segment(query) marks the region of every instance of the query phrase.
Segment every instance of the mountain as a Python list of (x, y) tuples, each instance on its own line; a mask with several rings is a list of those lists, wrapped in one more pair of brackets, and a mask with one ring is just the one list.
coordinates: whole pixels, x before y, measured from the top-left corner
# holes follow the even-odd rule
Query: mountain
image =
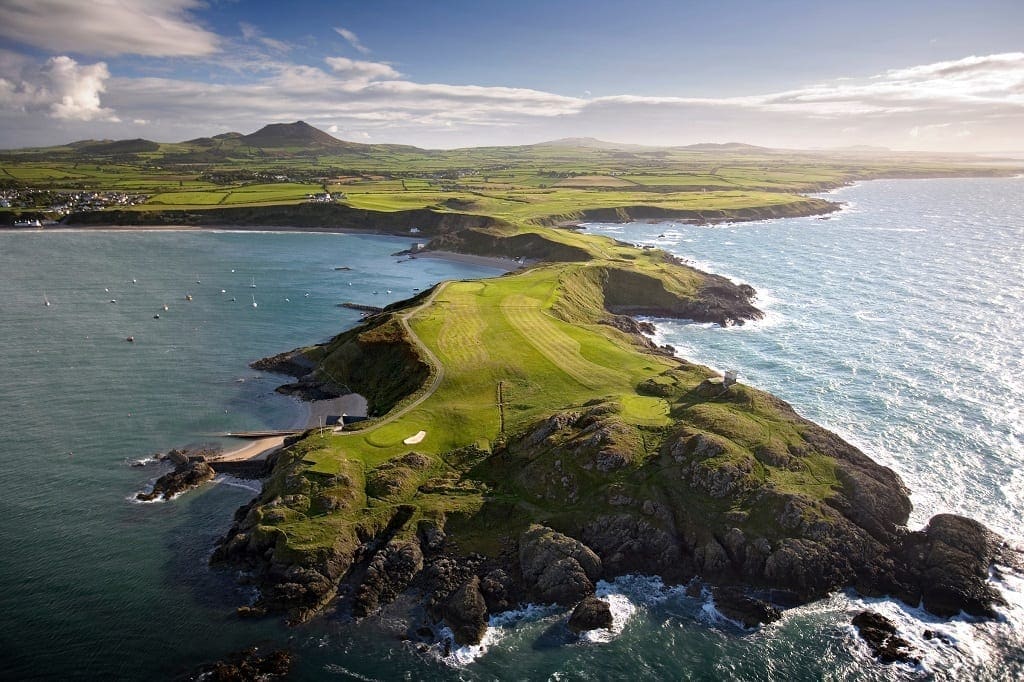
[(357, 143), (344, 142), (302, 121), (297, 121), (293, 123), (284, 123), (270, 124), (251, 134), (241, 136), (237, 138), (240, 143), (255, 147), (265, 148), (296, 147), (306, 148), (315, 147), (363, 147)]

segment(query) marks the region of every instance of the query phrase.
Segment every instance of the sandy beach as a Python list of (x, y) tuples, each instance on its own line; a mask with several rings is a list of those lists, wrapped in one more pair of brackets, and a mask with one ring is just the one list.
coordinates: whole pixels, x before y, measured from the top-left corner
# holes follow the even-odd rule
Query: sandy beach
[[(317, 428), (320, 424), (322, 418), (325, 422), (328, 417), (337, 417), (343, 414), (366, 415), (366, 399), (357, 394), (349, 394), (334, 399), (304, 402), (300, 403), (307, 413), (291, 427), (297, 430)], [(284, 445), (285, 436), (272, 436), (250, 440), (243, 446), (236, 449), (226, 451), (215, 458), (221, 461), (262, 460)]]

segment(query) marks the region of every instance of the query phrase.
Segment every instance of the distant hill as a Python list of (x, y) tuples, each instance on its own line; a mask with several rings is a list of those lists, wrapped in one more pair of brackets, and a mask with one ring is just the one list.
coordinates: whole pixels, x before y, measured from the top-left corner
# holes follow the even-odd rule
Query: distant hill
[(673, 149), (692, 151), (708, 151), (721, 152), (725, 151), (744, 152), (765, 152), (776, 151), (770, 148), (742, 143), (732, 142), (727, 143), (701, 143), (675, 147)]
[(80, 154), (98, 155), (127, 154), (158, 151), (160, 147), (159, 143), (140, 138), (124, 140), (82, 141), (70, 144)]
[(262, 148), (299, 147), (303, 148), (316, 147), (342, 147), (365, 146), (354, 143), (342, 141), (302, 121), (291, 123), (270, 124), (251, 134), (241, 136), (237, 138), (240, 143)]
[(891, 148), (883, 146), (865, 145), (861, 144), (859, 145), (853, 145), (833, 148), (833, 151), (861, 152), (870, 153), (884, 153), (893, 151)]
[(604, 150), (633, 150), (654, 149), (653, 147), (649, 147), (642, 145), (610, 142), (591, 137), (568, 137), (539, 143), (529, 146), (536, 147), (559, 147), (580, 148)]

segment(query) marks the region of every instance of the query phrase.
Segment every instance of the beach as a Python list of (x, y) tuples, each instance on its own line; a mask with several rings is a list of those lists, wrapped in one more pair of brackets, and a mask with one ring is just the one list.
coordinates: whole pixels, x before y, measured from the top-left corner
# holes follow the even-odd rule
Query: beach
[[(316, 428), (321, 425), (321, 419), (325, 424), (329, 417), (339, 417), (344, 414), (361, 416), (366, 414), (366, 400), (358, 394), (352, 393), (332, 399), (305, 402), (301, 403), (306, 413), (291, 427), (297, 431)], [(251, 440), (242, 447), (226, 451), (216, 457), (216, 461), (262, 460), (283, 446), (286, 436), (276, 435)], [(336, 428), (332, 424), (331, 429)]]

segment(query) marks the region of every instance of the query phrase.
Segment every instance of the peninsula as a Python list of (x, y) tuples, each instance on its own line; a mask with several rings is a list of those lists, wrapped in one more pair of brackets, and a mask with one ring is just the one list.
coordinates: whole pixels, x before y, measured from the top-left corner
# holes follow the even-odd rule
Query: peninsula
[[(447, 627), (458, 644), (479, 642), (490, 615), (529, 601), (577, 607), (573, 628), (586, 629), (605, 621), (591, 598), (596, 581), (630, 573), (657, 574), (669, 582), (711, 585), (720, 611), (749, 625), (779, 618), (778, 608), (802, 604), (849, 586), (866, 595), (891, 595), (945, 618), (961, 612), (991, 618), (1002, 597), (987, 581), (993, 564), (1020, 566), (1019, 557), (983, 526), (962, 516), (938, 515), (921, 531), (908, 530), (909, 494), (899, 476), (765, 392), (723, 378), (650, 342), (642, 315), (735, 325), (760, 318), (753, 288), (693, 268), (667, 253), (570, 229), (579, 222), (672, 219), (702, 223), (830, 214), (838, 204), (804, 195), (866, 178), (1001, 175), (1012, 171), (978, 165), (975, 159), (854, 153), (783, 152), (741, 145), (630, 149), (578, 139), (518, 148), (440, 151), (345, 143), (301, 122), (170, 145), (137, 141), (88, 143), (0, 154), (11, 196), (27, 205), (3, 213), (5, 220), (52, 219), (66, 227), (163, 226), (361, 230), (408, 236), (422, 249), (506, 258), (525, 267), (488, 280), (446, 282), (371, 315), (330, 341), (257, 361), (254, 367), (293, 376), (302, 394), (366, 396), (371, 418), (336, 433), (306, 432), (272, 455), (262, 493), (240, 510), (213, 555), (214, 564), (241, 569), (261, 596), (240, 615), (280, 614), (297, 623), (332, 609), (365, 617), (408, 592), (420, 606), (410, 613), (410, 633), (430, 639)], [(55, 210), (53, 201), (69, 192), (132, 186), (135, 199), (113, 206)]]

